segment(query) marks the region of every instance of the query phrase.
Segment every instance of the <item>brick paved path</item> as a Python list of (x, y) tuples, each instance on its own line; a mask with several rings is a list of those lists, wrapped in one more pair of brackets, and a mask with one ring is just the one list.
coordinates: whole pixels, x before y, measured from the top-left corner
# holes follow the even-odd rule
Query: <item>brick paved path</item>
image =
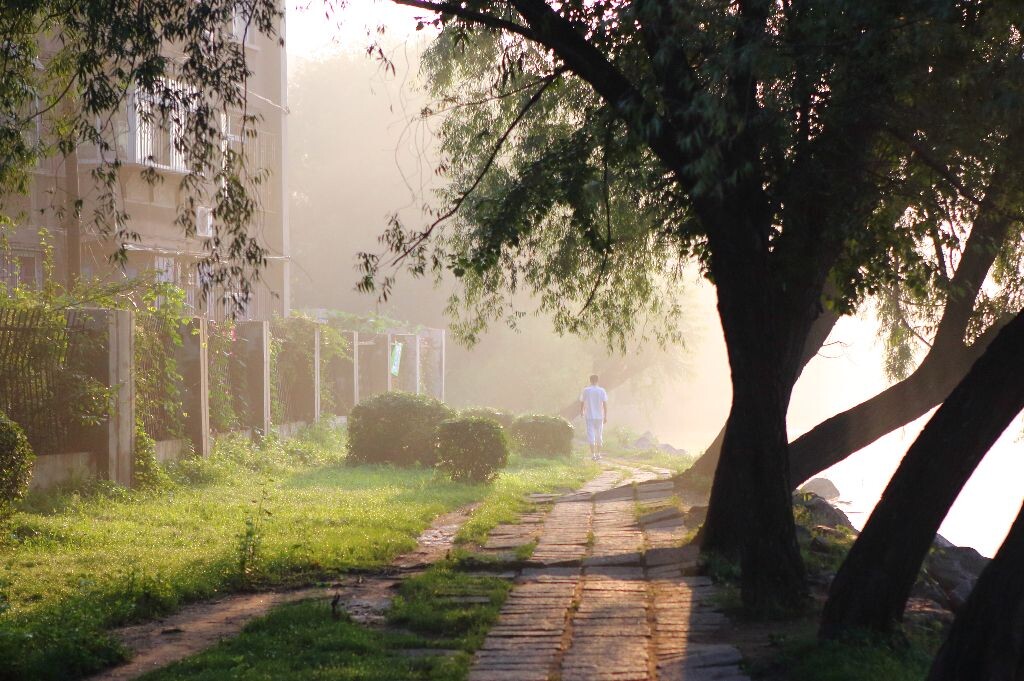
[(665, 503), (673, 494), (672, 484), (656, 478), (669, 476), (666, 470), (644, 471), (611, 464), (604, 473), (576, 493), (558, 499), (542, 522), (537, 513), (528, 517), (529, 532), (497, 527), (494, 542), (507, 549), (514, 537), (539, 537), (532, 561), (537, 566), (524, 570), (473, 664), (469, 681), (750, 681), (738, 666), (740, 655), (737, 648), (716, 640), (716, 632), (727, 620), (712, 604), (714, 588), (707, 578), (686, 576), (696, 565), (693, 550), (678, 548), (687, 529), (671, 508), (647, 514), (642, 527), (636, 516), (636, 503), (651, 504)]

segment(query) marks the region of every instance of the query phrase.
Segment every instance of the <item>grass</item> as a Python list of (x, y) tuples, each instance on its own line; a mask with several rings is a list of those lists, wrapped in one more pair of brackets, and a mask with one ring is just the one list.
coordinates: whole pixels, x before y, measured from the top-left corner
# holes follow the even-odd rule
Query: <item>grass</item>
[(107, 632), (110, 628), (172, 612), (182, 604), (235, 590), (285, 584), (312, 583), (347, 571), (377, 568), (415, 545), (415, 538), (435, 516), (476, 500), (484, 502), (472, 521), (473, 536), (480, 536), (517, 506), (515, 498), (528, 491), (576, 485), (591, 472), (573, 461), (518, 460), (492, 485), (454, 483), (428, 469), (397, 469), (373, 466), (345, 467), (340, 440), (333, 434), (319, 429), (287, 443), (267, 439), (259, 448), (237, 439), (219, 442), (211, 459), (188, 462), (171, 470), (173, 486), (140, 493), (102, 484), (31, 497), (13, 519), (0, 548), (0, 679), (68, 679), (82, 676), (122, 660), (125, 653)]
[[(451, 681), (466, 677), (473, 652), (482, 642), (486, 631), (494, 622), (511, 586), (499, 578), (460, 573), (443, 564), (405, 581), (386, 616), (401, 631), (369, 629), (344, 618), (334, 621), (326, 601), (310, 601), (282, 607), (249, 624), (239, 636), (192, 657), (142, 677), (146, 681), (253, 679), (296, 681), (310, 679), (348, 681)], [(440, 648), (448, 654), (410, 657), (403, 650)], [(466, 602), (465, 596), (476, 596), (486, 603)]]
[(808, 637), (785, 645), (776, 663), (776, 674), (771, 678), (783, 678), (787, 681), (862, 681), (866, 679), (876, 679), (888, 681), (924, 681), (937, 647), (937, 639), (912, 639), (907, 645), (897, 647), (884, 642), (864, 639), (820, 643)]
[(534, 457), (512, 455), (508, 468), (494, 484), (490, 493), (459, 531), (455, 540), (461, 544), (484, 544), (489, 531), (498, 524), (515, 522), (520, 514), (534, 506), (524, 498), (526, 494), (534, 492), (540, 493), (556, 491), (560, 489), (574, 489), (599, 473), (601, 467), (577, 451), (571, 458), (565, 459)]

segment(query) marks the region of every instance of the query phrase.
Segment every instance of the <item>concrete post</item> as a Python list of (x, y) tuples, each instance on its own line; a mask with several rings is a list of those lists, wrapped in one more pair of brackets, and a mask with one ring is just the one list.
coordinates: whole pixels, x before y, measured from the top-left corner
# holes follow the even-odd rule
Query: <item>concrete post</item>
[(185, 435), (191, 442), (197, 455), (205, 458), (210, 455), (211, 448), (210, 429), (208, 339), (208, 320), (197, 317), (182, 325), (180, 331), (182, 345), (176, 351), (177, 368), (182, 378), (181, 400), (185, 418)]
[(390, 393), (393, 389), (393, 378), (391, 372), (391, 366), (393, 346), (393, 336), (390, 332), (385, 335), (386, 351), (384, 354), (385, 361), (386, 391)]
[(129, 311), (100, 309), (85, 309), (80, 312), (80, 319), (97, 343), (95, 354), (91, 352), (89, 373), (112, 391), (109, 417), (87, 437), (91, 447), (98, 455), (97, 469), (106, 479), (125, 486), (132, 485), (135, 423), (134, 354), (133, 312)]
[(350, 351), (352, 356), (353, 388), (353, 406), (359, 403), (360, 399), (360, 373), (359, 350), (360, 341), (358, 332), (354, 330), (351, 334), (352, 338)]
[(414, 366), (415, 394), (420, 395), (422, 391), (421, 384), (421, 347), (422, 341), (420, 333), (418, 332), (412, 336), (414, 348), (414, 358), (413, 356)]
[(321, 363), (320, 359), (321, 353), (321, 323), (315, 323), (314, 327), (313, 342), (314, 346), (313, 359), (313, 374), (312, 378), (313, 400), (313, 423), (320, 421), (321, 411)]
[(133, 476), (133, 456), (135, 440), (134, 335), (134, 314), (129, 310), (113, 310), (109, 312), (109, 374), (108, 385), (115, 389), (115, 403), (112, 415), (108, 422), (108, 472), (113, 482), (131, 487)]
[(270, 432), (271, 424), (270, 369), (270, 338), (269, 321), (241, 321), (236, 323), (236, 330), (239, 348), (246, 368), (247, 386), (246, 404), (248, 408), (244, 423), (245, 427), (254, 429), (265, 435)]

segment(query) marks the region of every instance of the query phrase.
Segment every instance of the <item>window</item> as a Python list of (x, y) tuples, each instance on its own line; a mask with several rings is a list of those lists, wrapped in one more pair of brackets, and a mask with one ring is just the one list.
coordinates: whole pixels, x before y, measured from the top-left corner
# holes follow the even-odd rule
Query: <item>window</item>
[(156, 256), (154, 259), (154, 269), (156, 273), (156, 280), (162, 283), (177, 284), (176, 269), (176, 264), (173, 257)]
[[(163, 81), (155, 93), (140, 89), (135, 92), (135, 145), (134, 162), (180, 172), (188, 172), (188, 164), (185, 152), (181, 147), (187, 135), (187, 125), (190, 112), (186, 107), (189, 91), (186, 86), (176, 81)], [(168, 90), (177, 94), (174, 98), (167, 97)]]
[(195, 225), (196, 229), (196, 236), (203, 238), (211, 238), (214, 234), (212, 209), (204, 206), (198, 206), (196, 209)]
[(38, 254), (26, 252), (13, 251), (11, 252), (0, 252), (0, 284), (6, 288), (40, 288), (42, 281), (41, 260)]

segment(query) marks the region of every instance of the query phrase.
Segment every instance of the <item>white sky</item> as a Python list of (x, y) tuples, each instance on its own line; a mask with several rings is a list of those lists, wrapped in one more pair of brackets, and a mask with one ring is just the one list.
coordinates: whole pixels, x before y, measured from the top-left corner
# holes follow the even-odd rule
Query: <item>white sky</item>
[[(404, 41), (416, 35), (416, 17), (426, 14), (421, 10), (398, 5), (388, 0), (349, 0), (343, 9), (333, 11), (329, 17), (325, 15), (327, 8), (323, 0), (288, 0), (286, 24), (287, 29), (286, 46), (289, 58), (314, 59), (342, 50), (361, 52), (374, 40), (381, 39), (386, 45)], [(377, 29), (383, 26), (386, 32), (382, 39), (377, 34)]]

